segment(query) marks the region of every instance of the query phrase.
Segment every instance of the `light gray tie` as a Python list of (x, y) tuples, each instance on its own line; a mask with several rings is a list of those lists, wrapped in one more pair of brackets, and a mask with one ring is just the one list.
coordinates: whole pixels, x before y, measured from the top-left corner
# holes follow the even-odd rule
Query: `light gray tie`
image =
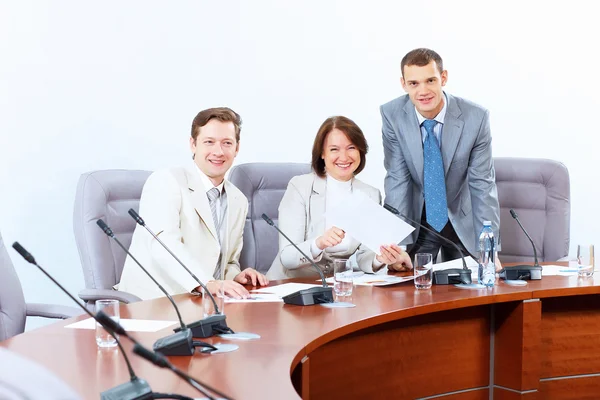
[[(217, 210), (217, 203), (220, 197), (220, 192), (217, 188), (213, 188), (207, 192), (207, 195), (209, 202), (217, 236), (219, 242), (221, 245), (221, 232), (218, 213)], [(221, 249), (215, 270), (213, 274), (213, 277), (218, 280), (221, 279), (221, 269), (222, 249)]]

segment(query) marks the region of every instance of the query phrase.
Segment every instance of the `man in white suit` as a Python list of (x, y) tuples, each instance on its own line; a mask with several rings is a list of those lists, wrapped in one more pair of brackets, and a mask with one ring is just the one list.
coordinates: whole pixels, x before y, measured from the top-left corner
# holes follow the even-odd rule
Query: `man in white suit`
[[(491, 221), (500, 251), (499, 222), (499, 207), (492, 154), (489, 113), (486, 109), (467, 100), (443, 92), (449, 73), (444, 69), (441, 57), (434, 51), (427, 49), (415, 49), (407, 54), (401, 61), (401, 83), (407, 94), (381, 106), (383, 125), (384, 164), (387, 171), (385, 182), (385, 202), (395, 208), (402, 214), (427, 226), (459, 245), (470, 254), (476, 255), (478, 250), (477, 239), (485, 220)], [(425, 230), (417, 227), (406, 244), (414, 243), (408, 249), (411, 256), (418, 252), (432, 253), (435, 259), (441, 246), (443, 259), (454, 259), (460, 257), (454, 248)]]
[[(242, 192), (224, 178), (239, 150), (241, 118), (230, 108), (212, 108), (200, 112), (193, 121), (190, 142), (194, 162), (187, 166), (158, 171), (151, 175), (144, 186), (140, 202), (140, 214), (149, 226), (155, 229), (160, 238), (207, 287), (215, 295), (222, 286), (226, 295), (237, 298), (248, 297), (248, 292), (242, 284), (265, 285), (269, 282), (266, 277), (252, 268), (240, 271), (239, 258), (243, 243), (243, 229), (248, 208), (248, 202)], [(191, 293), (200, 291), (199, 285), (179, 264), (143, 227), (137, 226), (134, 232), (130, 249), (140, 262), (170, 294)], [(144, 299), (160, 297), (164, 295), (144, 272), (128, 256), (118, 288)]]

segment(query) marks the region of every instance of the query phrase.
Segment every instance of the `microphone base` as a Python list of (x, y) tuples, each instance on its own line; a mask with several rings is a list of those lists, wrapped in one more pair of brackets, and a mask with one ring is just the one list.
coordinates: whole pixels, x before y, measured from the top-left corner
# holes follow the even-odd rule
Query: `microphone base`
[(327, 303), (334, 303), (333, 292), (332, 287), (315, 287), (310, 289), (300, 290), (283, 297), (284, 304), (290, 304), (294, 305), (307, 306), (318, 304)]
[[(218, 329), (219, 328), (226, 330), (228, 327), (226, 321), (226, 315), (222, 314), (216, 314), (207, 317), (201, 320), (185, 325), (191, 330), (193, 338), (207, 338), (215, 335), (221, 333)], [(174, 329), (175, 333), (181, 331), (180, 327)]]
[(122, 384), (113, 388), (107, 390), (101, 393), (101, 400), (145, 400), (153, 399), (153, 393), (148, 383), (144, 380), (139, 378)]
[(460, 284), (472, 284), (471, 270), (462, 268), (452, 268), (433, 272), (433, 284), (443, 285)]
[(510, 280), (542, 280), (542, 267), (538, 265), (518, 265), (516, 266), (505, 267), (500, 271), (499, 275), (501, 279)]
[(192, 340), (192, 330), (187, 329), (157, 340), (152, 347), (155, 352), (160, 353), (165, 356), (189, 356), (194, 354), (194, 348)]

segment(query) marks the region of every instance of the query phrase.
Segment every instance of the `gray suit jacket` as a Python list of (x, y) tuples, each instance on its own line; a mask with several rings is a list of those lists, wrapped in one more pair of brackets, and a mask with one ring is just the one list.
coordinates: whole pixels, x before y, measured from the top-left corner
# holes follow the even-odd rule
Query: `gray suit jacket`
[[(326, 228), (325, 216), (326, 206), (326, 179), (320, 177), (313, 173), (292, 177), (279, 207), (279, 227), (306, 255), (311, 256), (310, 246), (314, 240), (325, 232)], [(270, 280), (300, 277), (318, 277), (317, 273), (311, 265), (310, 261), (303, 256), (280, 234), (279, 243), (279, 252), (267, 274)], [(325, 251), (313, 261), (322, 268), (334, 258), (349, 257), (356, 253), (358, 265), (365, 272), (373, 272), (372, 265), (375, 253), (367, 249), (356, 240), (352, 239), (347, 250), (333, 253)], [(352, 189), (361, 191), (380, 204), (381, 196), (379, 190), (364, 183), (354, 177)]]
[[(441, 139), (441, 149), (445, 173), (449, 219), (462, 243), (470, 253), (476, 255), (478, 251), (478, 235), (482, 228), (484, 220), (490, 220), (500, 249), (499, 224), (500, 220), (498, 199), (492, 155), (489, 113), (486, 109), (467, 100), (446, 94), (448, 102)], [(416, 221), (420, 221), (424, 203), (423, 188), (423, 147), (421, 133), (414, 107), (407, 94), (380, 107), (383, 123), (382, 131), (384, 150), (384, 165), (387, 171), (385, 182), (385, 203), (395, 207), (401, 213)], [(406, 244), (415, 242), (419, 231), (418, 226), (412, 235), (405, 240)]]

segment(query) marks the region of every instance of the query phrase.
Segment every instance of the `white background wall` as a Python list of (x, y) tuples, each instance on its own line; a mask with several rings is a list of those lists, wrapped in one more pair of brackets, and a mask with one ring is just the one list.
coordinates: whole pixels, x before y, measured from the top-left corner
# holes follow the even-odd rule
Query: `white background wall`
[[(378, 106), (401, 94), (399, 63), (403, 55), (415, 47), (431, 47), (441, 54), (449, 73), (448, 91), (480, 103), (491, 110), (494, 155), (550, 158), (565, 162), (571, 174), (571, 243), (599, 243), (600, 214), (594, 210), (599, 194), (596, 150), (600, 85), (598, 79), (600, 27), (587, 1), (556, 2), (548, 1), (331, 1), (323, 0), (296, 2), (258, 0), (248, 1), (107, 1), (101, 2), (0, 0), (0, 228), (6, 242), (20, 241), (65, 286), (75, 293), (85, 286), (72, 230), (73, 201), (78, 176), (85, 171), (110, 168), (155, 169), (184, 163), (189, 159), (188, 138), (191, 121), (200, 109), (227, 104), (241, 114), (244, 122), (238, 163), (256, 161), (308, 161), (313, 137), (324, 118), (341, 113), (355, 120), (365, 131), (371, 149), (362, 179), (382, 189), (384, 175)], [(70, 303), (47, 279), (10, 249), (28, 301)]]

